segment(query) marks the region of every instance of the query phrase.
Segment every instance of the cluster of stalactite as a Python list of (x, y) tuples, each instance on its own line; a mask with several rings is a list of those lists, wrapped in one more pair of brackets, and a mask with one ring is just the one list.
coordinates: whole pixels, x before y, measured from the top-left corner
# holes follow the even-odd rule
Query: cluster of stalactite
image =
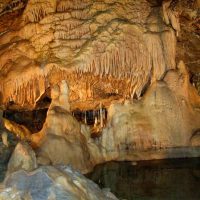
[[(70, 101), (72, 104), (76, 104), (77, 100), (82, 102), (88, 100), (97, 99), (106, 99), (110, 97), (118, 95), (122, 98), (129, 98), (131, 94), (131, 90), (123, 90), (125, 85), (128, 89), (130, 85), (129, 81), (120, 80), (116, 79), (110, 79), (107, 77), (101, 78), (92, 74), (86, 73), (88, 74), (70, 73), (64, 69), (62, 70), (55, 66), (47, 73), (41, 70), (36, 71), (32, 73), (27, 74), (28, 78), (24, 73), (23, 77), (17, 77), (13, 80), (6, 82), (0, 83), (0, 91), (2, 104), (10, 106), (15, 105), (19, 105), (22, 107), (34, 108), (38, 102), (49, 88), (58, 83), (62, 80), (67, 80), (70, 87)], [(31, 105), (33, 107), (28, 107)]]
[[(159, 35), (146, 34), (145, 39), (147, 44), (147, 48), (142, 44), (136, 41), (135, 42), (133, 37), (131, 41), (124, 38), (124, 43), (119, 44), (116, 49), (112, 49), (108, 54), (104, 45), (99, 45), (98, 52), (106, 52), (99, 55), (100, 57), (96, 56), (96, 52), (91, 52), (90, 56), (87, 55), (82, 56), (81, 64), (76, 67), (77, 73), (86, 73), (88, 72), (100, 76), (111, 76), (120, 79), (129, 79), (131, 83), (131, 94), (132, 98), (135, 94), (139, 97), (145, 85), (148, 81), (151, 75), (153, 80), (160, 80), (163, 76), (166, 70), (173, 69), (175, 68), (175, 57), (176, 39), (173, 31), (167, 31), (162, 34), (162, 40)], [(84, 61), (87, 56), (87, 62)], [(153, 75), (149, 74), (153, 71)]]
[[(2, 54), (0, 54), (0, 69), (5, 70), (6, 78), (2, 72), (1, 76), (5, 79), (0, 84), (0, 91), (3, 104), (10, 102), (23, 106), (29, 104), (34, 105), (48, 88), (62, 80), (67, 80), (70, 88), (70, 101), (79, 100), (83, 101), (88, 99), (97, 98), (97, 90), (104, 95), (111, 94), (119, 94), (119, 98), (129, 98), (140, 97), (145, 87), (151, 82), (162, 79), (166, 71), (175, 68), (175, 56), (176, 42), (175, 31), (169, 25), (169, 21), (174, 24), (172, 19), (168, 16), (171, 12), (168, 4), (163, 7), (165, 22), (161, 20), (160, 24), (161, 29), (157, 28), (155, 32), (149, 29), (148, 26), (153, 25), (147, 20), (151, 10), (150, 4), (143, 0), (138, 3), (135, 1), (127, 0), (126, 5), (121, 1), (96, 1), (86, 0), (82, 1), (78, 0), (74, 1), (64, 0), (60, 1), (50, 0), (29, 0), (22, 16), (23, 22), (20, 30), (3, 34), (0, 38), (0, 44), (2, 44)], [(11, 45), (10, 43), (18, 37), (20, 38), (18, 42)], [(14, 71), (11, 73), (7, 73), (6, 68), (8, 66)], [(17, 71), (23, 68), (22, 64), (24, 64), (23, 76)], [(4, 47), (9, 43), (9, 49)], [(98, 97), (102, 98), (101, 93)], [(159, 23), (155, 26), (159, 27)], [(49, 68), (49, 65), (54, 66)]]
[(5, 99), (3, 98), (2, 102), (6, 102), (9, 104), (15, 104), (23, 106), (27, 104), (27, 105), (32, 104), (30, 105), (34, 105), (37, 100), (41, 94), (43, 94), (45, 90), (45, 78), (41, 76), (39, 76), (39, 77), (31, 79), (31, 80), (19, 83), (18, 81), (15, 82), (15, 86), (13, 86), (13, 83), (11, 84), (12, 86), (11, 86), (8, 84), (1, 85), (1, 93), (5, 94), (2, 96), (5, 97), (7, 98)]
[(41, 95), (43, 95), (48, 87), (49, 87), (49, 83), (48, 78), (51, 73), (52, 68), (49, 69), (49, 71), (45, 71), (39, 68), (38, 68), (34, 70), (30, 70), (23, 72), (23, 76), (18, 75), (12, 79), (8, 79), (8, 80), (0, 84), (0, 92), (2, 95), (2, 100), (1, 100), (4, 105), (9, 104), (13, 105), (12, 104), (23, 106), (27, 106), (31, 105), (33, 106), (29, 108), (33, 108), (39, 99)]
[(103, 105), (101, 103), (99, 106), (99, 110), (90, 110), (82, 111), (78, 110), (72, 111), (72, 115), (75, 117), (76, 117), (77, 120), (82, 122), (88, 125), (92, 125), (97, 126), (95, 125), (100, 124), (102, 128), (104, 126), (107, 118), (107, 110), (101, 106)]
[[(67, 11), (71, 9), (82, 10), (89, 7), (91, 4), (91, 2), (87, 0), (77, 0), (73, 1), (67, 0), (60, 0), (57, 5), (57, 10), (58, 12), (62, 12)], [(79, 16), (79, 13), (78, 14)], [(81, 17), (82, 19), (82, 16)]]
[(23, 16), (25, 21), (28, 22), (37, 22), (44, 18), (46, 15), (55, 11), (56, 1), (48, 0), (29, 0), (29, 1), (26, 8)]

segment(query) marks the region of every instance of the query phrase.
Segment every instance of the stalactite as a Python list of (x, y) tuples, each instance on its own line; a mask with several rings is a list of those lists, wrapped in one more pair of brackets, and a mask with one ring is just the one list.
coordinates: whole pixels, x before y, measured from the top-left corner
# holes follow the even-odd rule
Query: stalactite
[(99, 110), (100, 114), (100, 127), (103, 128), (103, 114), (102, 107), (102, 103), (100, 103), (100, 112)]
[(58, 12), (62, 12), (72, 9), (77, 9), (75, 10), (79, 9), (81, 10), (87, 8), (90, 4), (90, 2), (89, 1), (75, 0), (74, 1), (68, 0), (60, 0), (57, 5), (57, 10)]
[[(17, 74), (16, 80), (12, 82), (6, 79), (8, 91), (5, 91), (5, 86), (0, 86), (0, 93), (5, 94), (2, 101), (7, 102), (11, 99), (14, 103), (25, 105), (29, 103), (33, 104), (39, 100), (41, 96), (47, 88), (63, 79), (68, 80), (71, 84), (70, 86), (80, 88), (80, 94), (73, 94), (81, 101), (91, 98), (95, 98), (95, 87), (90, 86), (95, 82), (94, 79), (98, 82), (108, 83), (112, 85), (107, 88), (102, 88), (105, 86), (98, 86), (105, 94), (115, 93), (116, 88), (120, 88), (119, 94), (124, 98), (135, 97), (140, 97), (142, 91), (149, 80), (152, 71), (152, 82), (156, 80), (161, 80), (166, 70), (175, 68), (175, 48), (176, 38), (173, 29), (166, 26), (163, 32), (155, 33), (150, 32), (145, 28), (146, 24), (128, 23), (124, 20), (119, 22), (118, 17), (123, 16), (128, 21), (133, 22), (134, 20), (135, 2), (130, 1), (127, 6), (121, 5), (119, 11), (117, 3), (109, 3), (109, 1), (74, 0), (61, 0), (57, 1), (53, 0), (30, 0), (23, 13), (23, 17), (28, 22), (40, 22), (38, 23), (29, 23), (24, 30), (28, 30), (32, 29), (42, 38), (37, 39), (33, 37), (33, 33), (21, 34), (19, 36), (31, 43), (30, 46), (38, 50), (33, 57), (29, 56), (31, 62), (38, 58), (43, 57), (47, 60), (59, 60), (59, 64), (44, 65), (40, 71), (37, 66), (29, 69), (35, 73), (28, 74), (24, 73), (23, 77)], [(15, 52), (15, 48), (11, 46), (12, 52), (4, 57), (1, 53), (0, 68), (4, 68), (8, 60), (8, 56), (12, 58), (8, 65), (14, 68), (15, 61), (21, 58), (22, 53)], [(172, 12), (171, 15), (167, 5), (165, 16), (174, 28), (176, 23)], [(49, 32), (53, 35), (50, 42), (48, 41), (43, 45), (40, 44), (49, 37)], [(124, 11), (120, 11), (124, 6), (129, 11), (126, 18), (123, 14)], [(44, 50), (50, 52), (50, 56), (42, 53)], [(81, 81), (81, 85), (77, 83), (73, 85), (76, 79)], [(88, 78), (87, 88), (83, 83)], [(13, 39), (18, 36), (17, 33), (13, 33)], [(6, 39), (7, 43), (13, 40), (4, 38), (0, 40)], [(62, 66), (66, 71), (59, 70)], [(28, 71), (31, 64), (27, 64)], [(66, 72), (68, 68), (70, 73)], [(11, 77), (12, 81), (15, 78)], [(109, 6), (109, 13), (107, 9)], [(77, 93), (74, 89), (74, 93)], [(55, 13), (60, 12), (64, 13)]]
[(171, 28), (169, 31), (163, 32), (161, 36), (163, 43), (164, 52), (165, 62), (168, 69), (175, 69), (176, 65), (175, 61), (176, 53), (176, 37), (174, 32)]
[(24, 12), (23, 16), (25, 21), (30, 22), (37, 22), (44, 18), (48, 13), (50, 13), (55, 12), (56, 8), (56, 1), (52, 0), (30, 0)]
[(87, 124), (87, 112), (85, 111), (84, 123)]
[(165, 72), (166, 68), (167, 68), (165, 62), (163, 53), (162, 48), (162, 44), (159, 35), (153, 34), (147, 34), (146, 37), (147, 46), (150, 54), (151, 54), (151, 60), (152, 64), (153, 72), (152, 82), (156, 80), (160, 80)]

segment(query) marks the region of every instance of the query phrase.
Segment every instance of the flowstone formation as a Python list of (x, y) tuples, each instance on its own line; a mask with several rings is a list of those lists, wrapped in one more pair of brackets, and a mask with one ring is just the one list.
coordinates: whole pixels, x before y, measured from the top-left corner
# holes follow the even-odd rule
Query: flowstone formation
[(14, 19), (7, 10), (1, 17), (3, 21), (9, 21), (8, 26), (4, 24), (0, 26), (0, 104), (3, 109), (10, 111), (15, 110), (22, 111), (47, 109), (46, 118), (41, 129), (33, 133), (21, 124), (19, 125), (5, 118), (4, 123), (5, 127), (21, 138), (28, 141), (35, 148), (38, 164), (70, 164), (84, 173), (90, 171), (96, 164), (111, 160), (136, 160), (159, 159), (181, 157), (195, 157), (200, 156), (200, 98), (195, 88), (190, 82), (190, 76), (182, 58), (182, 54), (177, 52), (181, 45), (176, 42), (182, 37), (181, 32), (182, 24), (179, 23), (179, 12), (176, 1), (132, 0), (77, 0), (73, 1), (67, 0), (29, 0), (20, 7), (16, 3), (15, 15), (19, 16)]
[[(133, 102), (127, 101), (123, 104), (115, 104), (111, 105), (108, 111), (109, 116), (108, 121), (108, 125), (103, 130), (102, 135), (98, 142), (96, 142), (97, 146), (93, 144), (91, 153), (95, 152), (93, 156), (99, 155), (102, 160), (147, 160), (169, 158), (192, 157), (200, 156), (199, 141), (199, 136), (200, 116), (199, 107), (200, 99), (194, 87), (188, 82), (188, 75), (183, 62), (180, 62), (177, 70), (172, 70), (167, 73), (163, 81), (154, 82), (147, 91), (143, 98), (139, 101)], [(96, 153), (94, 149), (100, 149), (96, 151)]]
[[(71, 1), (67, 0), (58, 1), (54, 0), (45, 0), (41, 1), (29, 0), (21, 16), (16, 19), (10, 27), (3, 27), (0, 39), (1, 50), (0, 57), (1, 80), (0, 91), (2, 98), (1, 103), (9, 107), (18, 109), (23, 108), (35, 108), (42, 95), (44, 95), (48, 88), (64, 79), (67, 80), (70, 90), (69, 98), (72, 109), (78, 108), (84, 110), (89, 109), (94, 109), (101, 101), (109, 105), (113, 99), (140, 97), (146, 87), (153, 81), (162, 79), (166, 71), (170, 69), (175, 69), (176, 35), (179, 31), (178, 19), (168, 5), (163, 4), (163, 7), (152, 7), (152, 4), (145, 0), (136, 1), (132, 0), (123, 1), (119, 0), (100, 1), (82, 0)], [(4, 14), (2, 18), (7, 17)]]

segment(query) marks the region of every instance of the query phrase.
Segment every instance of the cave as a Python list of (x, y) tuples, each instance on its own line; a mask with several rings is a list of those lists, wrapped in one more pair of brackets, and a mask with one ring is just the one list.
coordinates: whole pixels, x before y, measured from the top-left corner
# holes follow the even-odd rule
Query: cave
[(200, 199), (200, 194), (198, 190), (200, 169), (199, 161), (200, 157), (200, 38), (199, 14), (200, 4), (199, 0), (38, 0), (0, 0), (0, 163), (0, 200), (41, 200), (82, 199), (86, 200), (147, 199)]

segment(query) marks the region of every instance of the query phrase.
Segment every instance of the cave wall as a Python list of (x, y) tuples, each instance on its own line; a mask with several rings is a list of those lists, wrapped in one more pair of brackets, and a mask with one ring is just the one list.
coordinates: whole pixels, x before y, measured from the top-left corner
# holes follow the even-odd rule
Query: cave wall
[[(22, 11), (20, 16), (13, 20), (11, 26), (7, 27), (2, 27), (2, 33), (0, 37), (0, 61), (1, 77), (0, 92), (2, 96), (1, 101), (3, 105), (12, 108), (22, 109), (24, 108), (28, 109), (36, 107), (36, 103), (49, 87), (51, 87), (63, 79), (67, 80), (70, 88), (70, 100), (72, 107), (86, 109), (93, 108), (98, 105), (100, 100), (109, 105), (113, 99), (138, 98), (143, 94), (143, 92), (148, 85), (156, 80), (161, 80), (164, 76), (166, 71), (176, 68), (175, 58), (176, 52), (176, 36), (180, 30), (178, 19), (168, 3), (164, 3), (163, 6), (153, 6), (152, 3), (145, 0), (135, 1), (131, 0), (123, 1), (91, 1), (87, 0), (83, 1), (68, 1), (44, 0), (42, 1), (30, 0)], [(6, 14), (0, 18), (9, 18)], [(96, 103), (90, 103), (94, 98)], [(114, 96), (108, 94), (117, 94)]]
[[(111, 160), (127, 160), (158, 159), (180, 157), (193, 157), (200, 156), (200, 138), (199, 134), (200, 126), (200, 98), (196, 89), (198, 81), (193, 81), (192, 75), (197, 76), (198, 66), (198, 28), (195, 28), (198, 14), (189, 21), (184, 21), (185, 17), (184, 11), (189, 5), (191, 9), (198, 9), (198, 1), (193, 1), (189, 4), (185, 1), (109, 0), (77, 0), (73, 1), (67, 0), (31, 0), (23, 2), (23, 7), (11, 7), (5, 12), (1, 12), (2, 23), (0, 29), (0, 104), (3, 109), (18, 110), (30, 110), (48, 107), (47, 116), (41, 131), (33, 134), (23, 126), (4, 120), (4, 127), (26, 138), (37, 151), (38, 163), (43, 164), (71, 164), (83, 172), (88, 172), (96, 164)], [(102, 134), (96, 138), (91, 138), (91, 129), (85, 124), (78, 122), (72, 114), (74, 110), (78, 109), (82, 111), (99, 109), (101, 105), (108, 110), (108, 122), (101, 129)], [(191, 29), (184, 31), (187, 23), (192, 23)], [(193, 34), (190, 38), (189, 34), (190, 30)], [(46, 105), (44, 99), (49, 99)]]

